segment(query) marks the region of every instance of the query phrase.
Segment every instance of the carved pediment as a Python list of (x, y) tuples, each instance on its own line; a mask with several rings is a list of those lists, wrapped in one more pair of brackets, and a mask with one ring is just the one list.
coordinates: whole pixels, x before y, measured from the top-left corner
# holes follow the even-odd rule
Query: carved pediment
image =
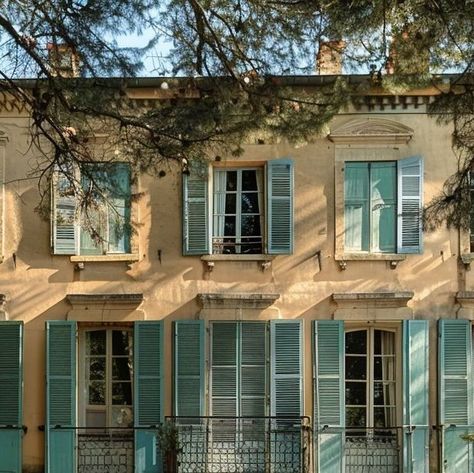
[(407, 126), (389, 119), (379, 118), (359, 118), (353, 119), (334, 129), (332, 129), (328, 137), (332, 142), (345, 144), (358, 143), (370, 143), (393, 144), (401, 143), (405, 144), (413, 137), (414, 130)]

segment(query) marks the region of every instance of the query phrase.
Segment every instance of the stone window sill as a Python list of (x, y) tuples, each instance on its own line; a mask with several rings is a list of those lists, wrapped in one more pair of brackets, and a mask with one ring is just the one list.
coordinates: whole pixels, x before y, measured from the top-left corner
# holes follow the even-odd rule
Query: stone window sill
[(375, 253), (346, 253), (348, 254), (336, 255), (335, 257), (336, 261), (356, 261), (360, 260), (375, 261), (401, 261), (406, 259), (406, 255), (404, 254)]
[(139, 261), (139, 254), (107, 254), (105, 255), (78, 255), (70, 257), (70, 261), (74, 263), (99, 262), (134, 262)]
[(203, 255), (200, 260), (207, 261), (213, 261), (211, 262), (218, 261), (272, 261), (275, 257), (271, 255), (259, 254), (214, 254), (212, 255)]

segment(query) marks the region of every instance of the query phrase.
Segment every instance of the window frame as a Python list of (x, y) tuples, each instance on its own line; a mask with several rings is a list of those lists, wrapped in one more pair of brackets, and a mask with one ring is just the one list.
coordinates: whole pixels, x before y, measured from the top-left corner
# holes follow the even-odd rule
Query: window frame
[[(108, 234), (100, 244), (104, 247), (103, 251), (95, 253), (81, 252), (81, 242), (83, 230), (82, 219), (82, 212), (76, 197), (75, 186), (82, 187), (83, 181), (83, 175), (79, 165), (65, 165), (63, 173), (57, 166), (54, 171), (51, 186), (51, 243), (52, 253), (56, 255), (71, 255), (71, 261), (79, 261), (124, 260), (138, 260), (137, 240), (132, 231), (132, 222), (136, 220), (137, 210), (133, 202), (133, 196), (136, 192), (136, 184), (134, 179), (132, 166), (124, 161), (111, 162), (91, 161), (83, 164), (85, 166), (99, 166), (103, 165), (112, 166), (126, 166), (128, 174), (129, 194), (125, 199), (126, 203), (125, 208), (126, 218), (123, 225), (125, 238), (124, 252), (110, 249), (109, 244), (110, 240)], [(62, 181), (70, 186), (73, 194), (66, 197), (69, 202), (69, 209), (66, 214), (70, 242), (67, 248), (61, 247), (58, 241), (60, 239), (58, 227), (58, 221), (62, 216), (61, 204), (58, 189)], [(104, 202), (98, 205), (99, 210), (106, 213), (106, 227), (108, 233), (110, 225), (110, 203)], [(70, 176), (65, 175), (70, 172)], [(71, 246), (72, 240), (74, 244)]]

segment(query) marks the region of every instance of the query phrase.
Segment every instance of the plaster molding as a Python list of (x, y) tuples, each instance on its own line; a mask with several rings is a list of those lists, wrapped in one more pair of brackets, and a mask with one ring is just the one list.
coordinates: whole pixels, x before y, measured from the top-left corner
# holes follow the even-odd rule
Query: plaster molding
[(371, 144), (405, 144), (409, 142), (414, 134), (414, 130), (407, 126), (395, 121), (383, 118), (374, 117), (376, 118), (359, 118), (351, 120), (331, 131), (327, 139), (337, 144), (354, 144), (358, 143)]
[(414, 294), (412, 291), (402, 291), (398, 292), (368, 292), (346, 293), (333, 293), (332, 298), (338, 305), (347, 304), (354, 306), (365, 306), (369, 304), (374, 306), (393, 307), (402, 307), (406, 306), (408, 301), (413, 298)]
[(0, 130), (0, 146), (5, 146), (6, 144), (9, 140), (7, 133), (4, 132)]
[(263, 294), (259, 293), (201, 293), (197, 295), (197, 297), (199, 303), (203, 309), (265, 309), (271, 306), (280, 296), (280, 294), (272, 293)]

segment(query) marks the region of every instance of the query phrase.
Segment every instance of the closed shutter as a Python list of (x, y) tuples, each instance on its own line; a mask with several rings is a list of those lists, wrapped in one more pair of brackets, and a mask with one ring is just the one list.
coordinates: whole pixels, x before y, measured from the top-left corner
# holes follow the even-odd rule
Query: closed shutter
[(174, 338), (175, 342), (174, 349), (174, 412), (176, 416), (186, 417), (201, 416), (205, 415), (205, 401), (204, 348), (205, 330), (204, 321), (175, 321), (174, 326), (175, 331)]
[(472, 390), (472, 357), (471, 326), (468, 320), (439, 320), (439, 339), (440, 343), (439, 350), (439, 396), (440, 422), (442, 426), (441, 437), (442, 447), (441, 452), (443, 469), (444, 473), (470, 472), (473, 467), (470, 452), (472, 446), (460, 437), (469, 432), (468, 425), (472, 424), (472, 405), (473, 401)]
[(22, 322), (0, 321), (0, 443), (1, 447), (0, 462), (0, 472), (22, 473), (22, 406), (23, 384), (23, 358), (22, 354), (23, 340), (23, 326)]
[(135, 473), (160, 473), (162, 469), (161, 457), (158, 451), (157, 433), (160, 425), (163, 421), (163, 342), (164, 337), (162, 321), (140, 321), (134, 323), (134, 408), (135, 430)]
[(78, 232), (76, 202), (74, 190), (74, 186), (71, 182), (72, 176), (68, 177), (59, 171), (55, 171), (53, 176), (52, 185), (52, 213), (51, 217), (53, 254), (76, 255), (78, 246)]
[(344, 326), (343, 321), (327, 320), (323, 321), (315, 321), (313, 327), (313, 372), (314, 424), (317, 459), (315, 463), (315, 472), (322, 473), (342, 473), (344, 469), (344, 438), (345, 416), (344, 381), (345, 377), (344, 370)]
[(48, 321), (46, 325), (47, 337), (46, 378), (46, 473), (75, 473), (76, 456), (75, 452), (76, 424), (76, 321)]
[(428, 383), (429, 363), (429, 323), (425, 320), (408, 320), (403, 322), (403, 406), (404, 426), (403, 445), (404, 473), (429, 473), (429, 430), (428, 397), (429, 387)]
[(268, 250), (268, 254), (292, 254), (293, 248), (293, 161), (289, 159), (281, 159), (267, 162), (267, 208), (268, 216), (267, 220)]
[(191, 169), (190, 175), (183, 175), (183, 255), (200, 255), (209, 253), (209, 229), (208, 202), (208, 184), (207, 175)]
[(422, 253), (422, 232), (423, 178), (423, 161), (421, 157), (415, 156), (398, 161), (398, 253)]

